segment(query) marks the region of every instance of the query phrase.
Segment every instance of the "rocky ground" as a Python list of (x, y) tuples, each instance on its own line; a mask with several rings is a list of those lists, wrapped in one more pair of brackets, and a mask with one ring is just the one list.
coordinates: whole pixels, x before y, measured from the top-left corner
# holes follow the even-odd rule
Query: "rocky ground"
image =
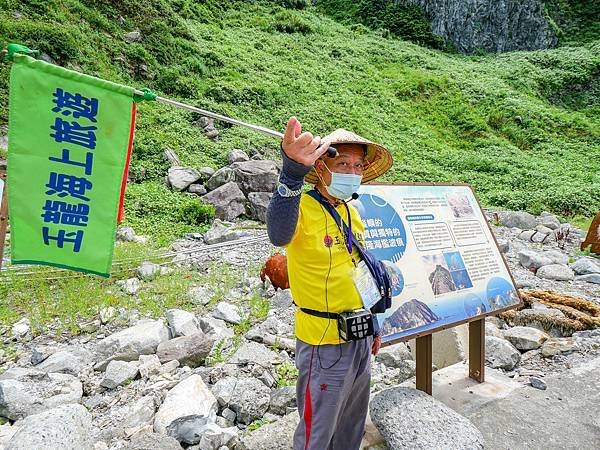
[[(173, 265), (189, 271), (204, 271), (214, 261), (224, 261), (241, 272), (239, 283), (216, 302), (211, 302), (213, 286), (190, 286), (188, 294), (198, 310), (168, 310), (163, 318), (151, 320), (134, 310), (104, 308), (95, 320), (82, 323), (80, 335), (58, 338), (52, 333), (33, 336), (26, 317), (1, 337), (5, 347), (12, 350), (1, 355), (0, 396), (0, 449), (181, 449), (287, 449), (297, 420), (296, 414), (293, 322), (294, 308), (289, 290), (279, 291), (259, 280), (258, 274), (247, 269), (258, 267), (273, 251), (260, 224), (217, 222), (205, 235), (191, 234), (173, 244)], [(541, 289), (574, 295), (600, 304), (600, 260), (577, 251), (582, 232), (558, 221), (555, 216), (489, 211), (488, 216), (518, 286), (525, 292), (530, 289)], [(600, 354), (600, 330), (583, 330), (572, 333), (534, 320), (527, 322), (529, 316), (560, 316), (563, 312), (535, 303), (519, 312), (518, 327), (510, 320), (488, 318), (486, 330), (486, 363), (502, 370), (529, 389), (549, 390), (545, 377), (586, 363)], [(407, 430), (388, 420), (401, 397), (418, 413), (445, 425), (418, 448), (443, 447), (443, 442), (457, 442), (457, 422), (461, 424), (460, 441), (470, 448), (481, 448), (484, 439), (473, 425), (452, 410), (427, 403), (431, 400), (413, 391), (387, 390), (377, 396), (370, 415), (391, 448), (404, 448)], [(415, 365), (411, 351), (404, 343), (385, 348), (373, 362), (373, 393), (414, 377)], [(145, 263), (138, 267), (136, 277), (118, 283), (124, 295), (136, 296), (141, 285), (155, 278), (172, 276), (169, 266)], [(140, 240), (130, 229), (119, 230), (120, 240)], [(443, 362), (447, 365), (460, 361), (460, 356)]]

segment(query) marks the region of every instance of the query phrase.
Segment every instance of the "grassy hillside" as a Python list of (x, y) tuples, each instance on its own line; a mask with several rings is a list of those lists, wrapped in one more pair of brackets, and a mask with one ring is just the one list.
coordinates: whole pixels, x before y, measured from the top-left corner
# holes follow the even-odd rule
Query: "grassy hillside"
[[(600, 36), (589, 26), (580, 44), (575, 39), (555, 50), (468, 57), (425, 48), (358, 25), (345, 25), (311, 7), (296, 11), (277, 5), (291, 2), (158, 0), (135, 1), (99, 0), (0, 0), (0, 46), (16, 41), (41, 51), (59, 64), (119, 82), (150, 87), (161, 94), (265, 126), (282, 129), (288, 116), (296, 114), (308, 129), (321, 135), (342, 126), (389, 146), (396, 161), (386, 181), (471, 182), (484, 205), (589, 216), (600, 209)], [(183, 194), (170, 193), (161, 183), (168, 164), (161, 157), (165, 148), (175, 149), (183, 164), (221, 166), (232, 147), (276, 157), (278, 142), (250, 131), (217, 123), (222, 135), (216, 142), (203, 137), (194, 115), (157, 104), (143, 104), (140, 109), (132, 173), (138, 184), (130, 187), (127, 200), (128, 219), (140, 232), (168, 238), (193, 227), (179, 222), (178, 213), (186, 199)], [(7, 121), (8, 64), (0, 65), (0, 125)], [(140, 29), (143, 40), (132, 44), (125, 43), (123, 34)]]

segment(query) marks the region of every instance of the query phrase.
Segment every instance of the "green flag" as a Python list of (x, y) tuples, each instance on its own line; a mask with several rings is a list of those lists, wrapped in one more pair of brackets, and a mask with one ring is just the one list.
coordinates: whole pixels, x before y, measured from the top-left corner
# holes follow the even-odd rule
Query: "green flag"
[(12, 264), (43, 264), (108, 276), (112, 260), (116, 225), (129, 149), (132, 143), (135, 112), (134, 89), (72, 71), (19, 54), (14, 54), (10, 80), (8, 177), (7, 182), (11, 231)]

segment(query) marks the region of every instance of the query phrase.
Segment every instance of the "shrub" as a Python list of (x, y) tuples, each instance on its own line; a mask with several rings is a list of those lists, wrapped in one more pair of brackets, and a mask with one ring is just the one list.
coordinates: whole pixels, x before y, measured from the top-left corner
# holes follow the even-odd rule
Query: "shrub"
[(215, 209), (213, 205), (205, 204), (195, 199), (187, 199), (179, 208), (178, 216), (178, 221), (192, 225), (200, 225), (209, 223), (215, 215)]

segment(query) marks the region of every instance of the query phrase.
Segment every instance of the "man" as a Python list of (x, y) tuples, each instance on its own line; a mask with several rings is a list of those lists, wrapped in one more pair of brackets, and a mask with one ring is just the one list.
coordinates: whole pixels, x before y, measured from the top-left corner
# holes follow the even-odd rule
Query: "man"
[[(357, 249), (349, 242), (348, 235), (328, 211), (327, 202), (338, 212), (345, 224), (350, 225), (354, 236), (364, 245), (364, 226), (356, 209), (345, 203), (358, 189), (361, 183), (372, 180), (389, 169), (392, 163), (391, 155), (385, 148), (344, 130), (337, 130), (324, 139), (302, 131), (300, 122), (293, 116), (288, 122), (281, 147), (283, 166), (277, 191), (273, 196), (267, 212), (267, 223), (270, 240), (275, 245), (285, 247), (287, 251), (289, 279), (293, 297), (297, 307), (295, 329), (297, 339), (296, 363), (299, 373), (297, 384), (297, 398), (300, 420), (294, 439), (294, 450), (357, 450), (363, 437), (370, 392), (370, 356), (378, 353), (381, 343), (380, 337), (369, 336), (363, 339), (346, 342), (339, 337), (337, 321), (331, 316), (361, 308), (363, 304), (353, 280), (353, 271), (361, 259)], [(301, 192), (304, 180), (315, 185), (319, 200)], [(326, 153), (330, 145), (337, 149), (337, 157), (328, 157)]]

